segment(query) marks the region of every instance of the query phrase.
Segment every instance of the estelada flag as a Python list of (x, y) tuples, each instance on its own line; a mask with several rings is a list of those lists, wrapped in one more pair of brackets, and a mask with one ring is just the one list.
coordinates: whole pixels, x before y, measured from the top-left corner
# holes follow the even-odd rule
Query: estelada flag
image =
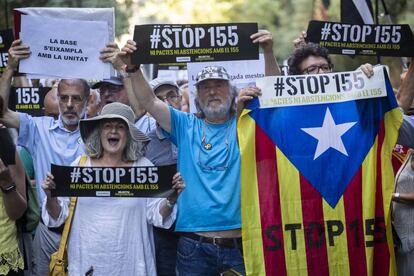
[(391, 156), (402, 120), (389, 80), (386, 76), (387, 97), (360, 100), (337, 103), (271, 108), (260, 108), (258, 99), (249, 104), (240, 117), (238, 124), (238, 133), (241, 156), (241, 201), (243, 248), (247, 275), (396, 275), (390, 215), (390, 205), (394, 184), (394, 174), (391, 162)]

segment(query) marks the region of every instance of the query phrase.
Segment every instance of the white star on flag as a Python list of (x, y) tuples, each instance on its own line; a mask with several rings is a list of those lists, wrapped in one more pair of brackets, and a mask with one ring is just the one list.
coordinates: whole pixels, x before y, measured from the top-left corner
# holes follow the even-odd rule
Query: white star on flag
[(314, 157), (314, 161), (317, 158), (330, 148), (335, 149), (346, 156), (348, 156), (347, 152), (342, 140), (341, 136), (345, 134), (349, 129), (358, 122), (352, 122), (340, 124), (336, 124), (330, 112), (329, 108), (327, 108), (323, 122), (322, 127), (306, 128), (300, 128), (305, 132), (318, 140), (318, 142)]

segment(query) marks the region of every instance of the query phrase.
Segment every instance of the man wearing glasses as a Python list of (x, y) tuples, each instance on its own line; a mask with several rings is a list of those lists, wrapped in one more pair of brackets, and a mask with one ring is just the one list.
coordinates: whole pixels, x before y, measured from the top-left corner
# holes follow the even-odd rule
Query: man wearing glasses
[(288, 61), (289, 65), (289, 74), (292, 75), (313, 74), (328, 73), (332, 72), (333, 66), (327, 49), (317, 44), (313, 43), (304, 43), (297, 47)]
[[(323, 47), (318, 44), (308, 42), (310, 43), (300, 43), (294, 51), (288, 61), (289, 69), (289, 74), (292, 75), (317, 74), (331, 73), (334, 66), (329, 56), (329, 52), (327, 48)], [(360, 66), (359, 69), (363, 71), (365, 75), (369, 78), (373, 75), (373, 68), (371, 64), (367, 63)]]
[[(10, 128), (16, 128), (19, 130), (18, 145), (25, 147), (30, 153), (33, 158), (36, 180), (36, 187), (40, 206), (42, 206), (45, 198), (45, 194), (41, 187), (47, 172), (50, 171), (50, 164), (66, 165), (72, 163), (78, 156), (84, 152), (84, 147), (80, 139), (80, 134), (78, 126), (79, 120), (85, 117), (90, 88), (87, 82), (81, 79), (61, 80), (57, 88), (57, 96), (59, 108), (59, 117), (57, 121), (52, 117), (33, 117), (27, 114), (12, 111), (8, 109), (9, 96), (12, 77), (14, 72), (17, 68), (19, 61), (30, 56), (30, 48), (26, 45), (22, 44), (21, 40), (15, 40), (9, 50), (9, 59), (6, 69), (1, 78), (0, 83), (0, 96), (3, 100), (2, 111), (3, 115), (0, 119), (0, 122)], [(48, 229), (44, 224), (40, 223), (37, 227), (34, 242), (34, 254), (35, 270), (34, 275), (47, 275), (50, 259), (50, 255), (57, 250), (61, 235), (59, 229), (53, 228)]]
[[(101, 101), (100, 106), (101, 108), (107, 104), (114, 102), (120, 102), (124, 104), (129, 105), (133, 108), (136, 118), (135, 126), (143, 132), (143, 133), (148, 134), (151, 130), (155, 129), (155, 120), (151, 117), (147, 115), (145, 110), (138, 105), (134, 103), (130, 103), (129, 97), (135, 98), (136, 97), (132, 95), (135, 93), (131, 86), (130, 82), (122, 77), (117, 77), (113, 76), (109, 79), (105, 79), (99, 82), (95, 83), (92, 87), (94, 89), (98, 89), (100, 94), (100, 99)], [(130, 97), (128, 94), (132, 94)]]
[(101, 100), (101, 108), (107, 104), (114, 102), (120, 102), (124, 104), (129, 105), (128, 96), (123, 83), (122, 79), (119, 77), (112, 77), (109, 79), (105, 79), (102, 81), (95, 83), (92, 87), (92, 89), (99, 89), (100, 96)]

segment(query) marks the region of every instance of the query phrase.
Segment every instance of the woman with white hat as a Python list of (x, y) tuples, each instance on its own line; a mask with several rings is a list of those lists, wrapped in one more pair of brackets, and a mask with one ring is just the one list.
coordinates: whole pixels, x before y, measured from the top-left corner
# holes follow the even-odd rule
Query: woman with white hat
[[(173, 188), (177, 190), (177, 194), (167, 199), (133, 198), (98, 198), (84, 197), (78, 198), (68, 242), (69, 275), (84, 275), (93, 266), (93, 276), (102, 275), (156, 275), (154, 248), (152, 225), (165, 228), (170, 228), (175, 219), (176, 211), (175, 203), (180, 192), (185, 186), (178, 172), (173, 179)], [(143, 156), (143, 148), (149, 139), (133, 125), (134, 119), (134, 113), (130, 107), (121, 103), (116, 102), (106, 105), (102, 110), (101, 115), (80, 121), (80, 132), (86, 148), (87, 159), (83, 166), (107, 167), (152, 166), (151, 162)], [(46, 208), (42, 208), (42, 217), (45, 224), (49, 227), (57, 227), (63, 224), (68, 216), (69, 198), (61, 198), (51, 197), (50, 189), (55, 188), (53, 177), (50, 173), (42, 186), (47, 195)], [(72, 165), (77, 166), (81, 158), (80, 156)]]

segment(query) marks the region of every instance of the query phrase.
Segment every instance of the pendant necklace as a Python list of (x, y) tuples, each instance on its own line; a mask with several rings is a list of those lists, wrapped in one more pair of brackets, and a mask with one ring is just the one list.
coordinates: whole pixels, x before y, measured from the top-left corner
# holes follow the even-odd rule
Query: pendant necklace
[[(206, 125), (210, 130), (211, 133), (211, 129), (207, 126), (207, 124), (206, 120), (203, 120), (203, 135), (201, 140), (201, 144), (202, 144), (205, 150), (210, 150), (213, 148), (213, 144), (211, 142), (207, 142), (206, 139)], [(229, 132), (230, 120), (227, 123), (226, 130), (226, 134), (225, 143), (227, 147), (228, 145), (228, 136)], [(218, 131), (214, 136), (210, 138), (210, 141), (219, 133)]]

